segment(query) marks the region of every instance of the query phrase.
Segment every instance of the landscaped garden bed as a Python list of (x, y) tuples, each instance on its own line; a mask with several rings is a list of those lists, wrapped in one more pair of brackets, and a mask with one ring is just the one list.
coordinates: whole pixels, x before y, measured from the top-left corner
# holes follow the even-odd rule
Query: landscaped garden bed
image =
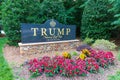
[(1, 0), (0, 2), (0, 61), (0, 80), (120, 80), (120, 5), (120, 0)]
[[(39, 76), (43, 74), (44, 73), (47, 75), (45, 76), (52, 77), (58, 74), (59, 75), (68, 77), (79, 76), (85, 76), (89, 73), (98, 73), (100, 67), (104, 68), (108, 68), (108, 66), (110, 66), (114, 64), (114, 59), (115, 59), (112, 52), (108, 52), (100, 50), (96, 50), (90, 49), (91, 50), (86, 49), (82, 49), (78, 57), (75, 58), (77, 59), (71, 59), (72, 57), (70, 53), (66, 52), (63, 53), (63, 56), (56, 56), (52, 58), (51, 58), (47, 56), (45, 56), (40, 59), (35, 58), (32, 60), (31, 60), (28, 62), (29, 68), (28, 67), (29, 70), (32, 74), (32, 76)], [(77, 52), (76, 55), (78, 54)]]
[[(5, 47), (4, 52), (5, 52), (5, 57), (8, 60), (9, 63), (12, 66), (13, 70), (16, 79), (17, 78), (17, 79), (25, 79), (25, 80), (29, 80), (29, 79), (36, 80), (38, 79), (38, 80), (63, 80), (63, 79), (70, 80), (72, 79), (72, 80), (77, 80), (80, 79), (80, 80), (96, 80), (97, 79), (97, 80), (107, 80), (108, 79), (108, 75), (112, 75), (112, 74), (114, 75), (116, 73), (116, 71), (118, 71), (119, 70), (120, 66), (119, 66), (120, 64), (119, 64), (119, 61), (117, 60), (117, 58), (114, 58), (114, 56), (116, 57), (118, 53), (117, 51), (112, 51), (113, 55), (111, 55), (111, 57), (109, 61), (111, 61), (112, 60), (113, 61), (108, 63), (108, 61), (107, 62), (102, 59), (105, 58), (105, 56), (106, 54), (111, 54), (111, 52), (110, 51), (96, 50), (96, 49), (91, 49), (91, 50), (89, 48), (87, 48), (89, 50), (89, 52), (86, 52), (89, 53), (90, 52), (91, 53), (83, 57), (81, 57), (80, 53), (81, 53), (80, 49), (77, 48), (77, 51), (75, 49), (67, 50), (66, 51), (58, 51), (56, 52), (56, 51), (54, 52), (45, 53), (45, 54), (33, 54), (33, 55), (28, 55), (27, 56), (25, 55), (25, 56), (20, 56), (20, 54), (16, 52), (19, 52), (19, 48), (16, 48), (16, 47), (10, 47), (10, 46), (7, 46)], [(65, 66), (68, 67), (69, 65), (66, 65), (66, 63), (69, 63), (72, 66), (74, 67), (78, 65), (77, 63), (80, 62), (80, 64), (79, 64), (82, 67), (80, 70), (77, 69), (77, 70), (75, 68), (72, 68), (73, 69), (73, 74), (72, 75), (69, 75), (69, 73), (68, 73), (70, 70), (66, 70), (66, 68), (63, 67), (61, 68), (59, 67), (57, 68), (57, 65), (54, 65), (55, 68), (50, 71), (53, 71), (53, 74), (52, 74), (49, 72), (50, 70), (49, 70), (50, 68), (49, 68), (49, 64), (48, 65), (46, 65), (46, 67), (42, 66), (42, 68), (39, 69), (42, 69), (42, 72), (39, 74), (40, 73), (35, 70), (35, 72), (37, 72), (37, 73), (35, 73), (35, 75), (34, 75), (34, 71), (32, 72), (30, 68), (33, 66), (36, 66), (34, 64), (37, 64), (37, 62), (40, 63), (42, 61), (46, 63), (51, 63), (51, 66), (53, 66), (52, 64), (53, 64), (53, 62), (58, 63), (54, 61), (58, 59), (60, 60), (60, 59), (65, 61), (63, 61), (63, 66)], [(107, 64), (104, 64), (104, 66), (101, 65), (103, 63), (100, 63), (100, 60)], [(85, 62), (89, 62), (89, 60), (91, 61), (90, 65)], [(99, 53), (99, 55), (96, 55), (94, 53)], [(49, 59), (49, 61), (45, 61), (45, 59)], [(89, 69), (89, 66), (91, 66), (93, 68)], [(63, 72), (60, 72), (60, 68)], [(105, 54), (104, 57), (103, 56), (102, 54)], [(83, 71), (83, 74), (81, 74), (81, 72)], [(52, 77), (47, 77), (47, 76), (52, 76)], [(65, 69), (67, 73), (65, 73)], [(23, 62), (25, 63), (22, 65)], [(41, 67), (40, 65), (37, 66)], [(31, 64), (28, 64), (28, 63), (31, 63)], [(65, 75), (62, 74), (65, 73)], [(12, 51), (10, 51), (12, 49)], [(82, 65), (84, 63), (84, 65)], [(92, 66), (91, 64), (93, 64)], [(20, 65), (22, 65), (21, 67)], [(77, 66), (76, 68), (78, 68)], [(35, 77), (36, 75), (37, 77)], [(37, 69), (37, 68), (34, 68)], [(82, 70), (82, 71), (79, 71)], [(62, 62), (61, 63), (62, 64)], [(114, 63), (114, 65), (113, 64)]]
[[(108, 80), (109, 77), (107, 76), (114, 75), (115, 75), (116, 72), (119, 71), (120, 67), (120, 61), (116, 58), (120, 55), (118, 55), (118, 51), (114, 50), (116, 47), (117, 46), (113, 43), (109, 42), (105, 40), (102, 40), (98, 42), (95, 42), (96, 45), (92, 46), (82, 44), (78, 47), (76, 49), (72, 49), (60, 51), (51, 51), (48, 53), (40, 54), (22, 55), (19, 52), (19, 47), (15, 47), (6, 45), (4, 48), (4, 55), (9, 64), (12, 69), (14, 76), (15, 79), (24, 80)], [(105, 48), (102, 47), (104, 46)]]

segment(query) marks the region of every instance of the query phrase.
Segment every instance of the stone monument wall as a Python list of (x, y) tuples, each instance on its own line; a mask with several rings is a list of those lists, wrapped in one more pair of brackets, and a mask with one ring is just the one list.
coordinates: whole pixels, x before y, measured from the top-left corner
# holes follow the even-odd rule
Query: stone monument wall
[(67, 50), (72, 49), (76, 49), (76, 46), (77, 48), (80, 44), (79, 40), (69, 40), (65, 41), (61, 41), (49, 42), (35, 43), (31, 43), (25, 44), (19, 43), (20, 49), (20, 53), (24, 55), (24, 54), (29, 55), (33, 54), (37, 54), (40, 53), (38, 54), (44, 53), (48, 53), (54, 51)]

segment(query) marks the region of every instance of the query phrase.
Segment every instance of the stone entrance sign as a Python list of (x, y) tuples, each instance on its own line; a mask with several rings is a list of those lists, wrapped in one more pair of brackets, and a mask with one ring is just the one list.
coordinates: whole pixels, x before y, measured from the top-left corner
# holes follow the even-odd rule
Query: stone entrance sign
[(78, 45), (79, 47), (79, 40), (76, 39), (76, 26), (74, 25), (68, 25), (62, 24), (55, 20), (51, 19), (52, 20), (48, 20), (43, 24), (30, 24), (22, 23), (21, 26), (21, 43), (19, 43), (20, 49), (20, 53), (23, 54), (28, 55), (40, 53), (48, 53), (55, 51), (59, 51), (69, 49), (67, 50), (72, 49), (73, 49), (77, 47)]
[(21, 34), (22, 39), (22, 43), (31, 43), (40, 42), (44, 42), (59, 41), (68, 40), (72, 40), (76, 39), (76, 26), (74, 25), (66, 25), (62, 24), (55, 20), (51, 19), (52, 20), (48, 20), (43, 24), (27, 24), (25, 23), (21, 24), (21, 32), (22, 36)]

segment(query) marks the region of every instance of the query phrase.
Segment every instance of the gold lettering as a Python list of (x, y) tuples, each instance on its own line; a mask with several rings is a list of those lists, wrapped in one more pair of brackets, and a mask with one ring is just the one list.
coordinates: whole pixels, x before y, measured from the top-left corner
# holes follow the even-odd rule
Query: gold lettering
[(41, 28), (41, 36), (47, 36), (46, 32), (46, 28)]
[(67, 36), (70, 32), (71, 31), (70, 28), (67, 28), (66, 30), (66, 34)]
[(64, 35), (64, 29), (63, 27), (61, 31), (59, 27), (58, 29), (58, 35)]
[(36, 35), (38, 28), (31, 28), (32, 31), (33, 29), (33, 36), (37, 36), (37, 33)]
[[(51, 35), (55, 35), (55, 28), (51, 29), (53, 28), (49, 28), (50, 34)], [(53, 32), (53, 33), (52, 34), (52, 32)]]

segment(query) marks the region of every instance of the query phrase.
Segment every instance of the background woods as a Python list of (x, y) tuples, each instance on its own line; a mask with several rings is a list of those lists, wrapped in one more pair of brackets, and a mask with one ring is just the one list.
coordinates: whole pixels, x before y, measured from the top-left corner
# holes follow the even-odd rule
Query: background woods
[(76, 35), (81, 37), (81, 39), (85, 39), (87, 37), (95, 39), (99, 38), (99, 39), (103, 38), (104, 39), (109, 39), (115, 35), (119, 38), (119, 35), (120, 29), (118, 29), (120, 25), (119, 21), (120, 19), (119, 4), (120, 4), (119, 0), (57, 0), (59, 1), (53, 0), (1, 0), (0, 5), (0, 23), (5, 32), (7, 37), (8, 37), (8, 44), (11, 45), (17, 45), (17, 43), (21, 41), (20, 32), (20, 23), (38, 23), (40, 24), (45, 22), (46, 20), (51, 19), (55, 19), (64, 24), (73, 24), (77, 25), (77, 30)]

